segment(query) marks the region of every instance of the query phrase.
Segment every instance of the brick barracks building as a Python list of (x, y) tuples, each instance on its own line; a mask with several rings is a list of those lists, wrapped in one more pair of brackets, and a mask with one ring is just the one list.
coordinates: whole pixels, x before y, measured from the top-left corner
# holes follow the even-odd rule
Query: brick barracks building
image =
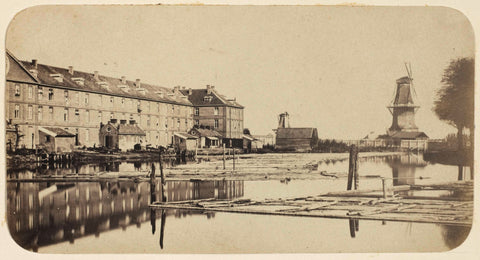
[[(199, 121), (194, 121), (194, 113), (198, 113), (188, 96), (184, 94), (188, 90), (178, 87), (173, 89), (144, 83), (137, 79), (133, 81), (128, 80), (124, 77), (116, 78), (100, 75), (97, 71), (90, 73), (76, 71), (73, 67), (63, 68), (40, 64), (36, 60), (28, 61), (20, 61), (7, 51), (6, 56), (6, 115), (7, 125), (13, 126), (17, 125), (18, 130), (22, 137), (18, 141), (17, 147), (33, 148), (43, 147), (46, 142), (51, 142), (50, 138), (43, 137), (39, 132), (47, 128), (54, 132), (61, 129), (72, 134), (75, 146), (98, 147), (113, 143), (108, 140), (99, 140), (106, 137), (100, 134), (100, 128), (109, 123), (117, 125), (122, 124), (134, 126), (144, 132), (131, 137), (140, 142), (142, 147), (148, 147), (167, 146), (172, 144), (175, 133), (186, 133)], [(243, 106), (240, 112), (235, 112), (230, 116), (232, 106), (220, 106), (223, 117), (218, 119), (218, 123), (213, 118), (212, 126), (220, 131), (225, 138), (242, 138), (239, 134), (243, 129)], [(216, 111), (213, 107), (210, 117), (217, 118)], [(236, 104), (232, 100), (227, 104)], [(14, 144), (16, 139), (9, 142)]]

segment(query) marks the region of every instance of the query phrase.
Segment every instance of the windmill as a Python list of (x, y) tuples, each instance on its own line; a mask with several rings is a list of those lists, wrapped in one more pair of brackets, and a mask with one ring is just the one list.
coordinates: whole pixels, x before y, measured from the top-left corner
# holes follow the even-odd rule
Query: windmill
[(413, 83), (411, 64), (409, 63), (405, 63), (405, 66), (408, 76), (403, 77), (396, 80), (396, 86), (393, 98), (389, 106), (387, 107), (393, 117), (392, 124), (388, 130), (386, 134), (391, 135), (397, 132), (410, 132), (419, 131), (415, 123), (415, 119), (414, 117), (416, 112), (420, 106), (418, 105), (416, 92)]

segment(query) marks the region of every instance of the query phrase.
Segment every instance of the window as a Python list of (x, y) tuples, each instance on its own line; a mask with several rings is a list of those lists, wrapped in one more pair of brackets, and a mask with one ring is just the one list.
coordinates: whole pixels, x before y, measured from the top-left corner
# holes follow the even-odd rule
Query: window
[(219, 109), (220, 108), (216, 107), (214, 109), (214, 115), (218, 115), (219, 111)]
[(102, 113), (100, 110), (98, 113), (98, 119), (101, 123), (102, 119)]
[(172, 114), (174, 114), (175, 110), (175, 106), (173, 104), (172, 106)]
[(38, 100), (42, 100), (43, 98), (43, 88), (40, 86), (38, 86)]
[(211, 96), (204, 96), (203, 101), (206, 102), (211, 102), (213, 97)]
[(121, 100), (121, 104), (124, 104), (125, 100), (123, 97)]
[(84, 100), (85, 104), (88, 104), (89, 102), (89, 94), (87, 93), (86, 92)]
[(89, 110), (86, 110), (85, 117), (87, 121), (88, 123), (90, 119), (90, 114)]
[(19, 84), (15, 84), (15, 96), (20, 96), (20, 92), (21, 94), (20, 89), (20, 85)]
[(69, 100), (68, 99), (69, 95), (68, 90), (66, 90), (64, 91), (65, 103), (68, 104)]
[(197, 106), (195, 109), (195, 116), (198, 116), (199, 114), (199, 109)]
[(30, 106), (28, 106), (28, 112), (27, 117), (28, 119), (32, 119), (33, 117), (33, 108), (30, 104)]
[(219, 120), (217, 119), (215, 119), (214, 124), (214, 128), (218, 128), (219, 126)]
[(113, 119), (114, 117), (114, 113), (112, 111), (110, 114), (110, 119)]
[(180, 119), (177, 119), (177, 129), (180, 129)]
[(89, 129), (86, 129), (85, 134), (85, 142), (89, 142)]
[(33, 86), (28, 86), (28, 98), (31, 98), (29, 99), (33, 98)]
[(112, 97), (110, 97), (110, 103), (112, 103), (113, 105), (114, 99), (113, 97)]
[(66, 108), (64, 109), (64, 113), (63, 117), (65, 122), (68, 121), (68, 109)]
[(14, 118), (19, 118), (20, 116), (20, 107), (19, 105), (15, 105), (14, 114)]
[(45, 138), (45, 142), (48, 143), (51, 141), (51, 137), (48, 135), (46, 135)]
[(79, 109), (75, 109), (75, 120), (78, 121), (79, 121), (80, 115)]
[(48, 99), (51, 100), (53, 100), (53, 96), (54, 94), (53, 89), (49, 89)]
[(151, 117), (149, 116), (148, 115), (147, 122), (147, 126), (150, 126)]
[(38, 109), (38, 121), (41, 121), (42, 119), (43, 110), (42, 112), (43, 109), (42, 106), (39, 106)]
[(199, 120), (196, 119), (195, 122), (195, 126), (199, 126)]
[(53, 119), (54, 118), (54, 114), (53, 107), (49, 107), (49, 111), (50, 119)]

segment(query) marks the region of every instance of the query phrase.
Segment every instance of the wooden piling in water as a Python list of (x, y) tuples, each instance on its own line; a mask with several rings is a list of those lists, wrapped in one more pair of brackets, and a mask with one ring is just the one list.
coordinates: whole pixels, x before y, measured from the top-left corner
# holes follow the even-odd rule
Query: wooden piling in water
[(161, 184), (161, 202), (166, 202), (166, 194), (165, 181), (165, 177), (163, 172), (162, 157), (162, 149), (160, 149), (159, 156), (159, 166), (160, 170)]
[(235, 148), (232, 149), (233, 159), (233, 171), (235, 171)]
[(225, 144), (223, 144), (223, 168), (225, 171), (226, 167), (226, 163), (225, 152), (226, 154), (225, 148)]
[(356, 146), (355, 145), (351, 145), (350, 149), (349, 160), (349, 167), (347, 185), (347, 190), (351, 190), (352, 188), (353, 182), (355, 182), (354, 187), (354, 189), (358, 189), (358, 183), (359, 179), (358, 174), (358, 150)]

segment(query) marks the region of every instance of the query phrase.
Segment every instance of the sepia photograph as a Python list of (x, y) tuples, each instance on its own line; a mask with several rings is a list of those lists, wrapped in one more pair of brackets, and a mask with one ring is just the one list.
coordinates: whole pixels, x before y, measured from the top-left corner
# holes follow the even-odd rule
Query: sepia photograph
[(462, 12), (449, 7), (433, 6), (164, 5), (43, 5), (26, 8), (14, 16), (5, 32), (4, 128), (5, 226), (16, 247), (38, 254), (213, 254), (354, 253), (444, 253), (460, 247), (468, 239), (474, 220), (474, 118), (475, 35), (471, 22)]

